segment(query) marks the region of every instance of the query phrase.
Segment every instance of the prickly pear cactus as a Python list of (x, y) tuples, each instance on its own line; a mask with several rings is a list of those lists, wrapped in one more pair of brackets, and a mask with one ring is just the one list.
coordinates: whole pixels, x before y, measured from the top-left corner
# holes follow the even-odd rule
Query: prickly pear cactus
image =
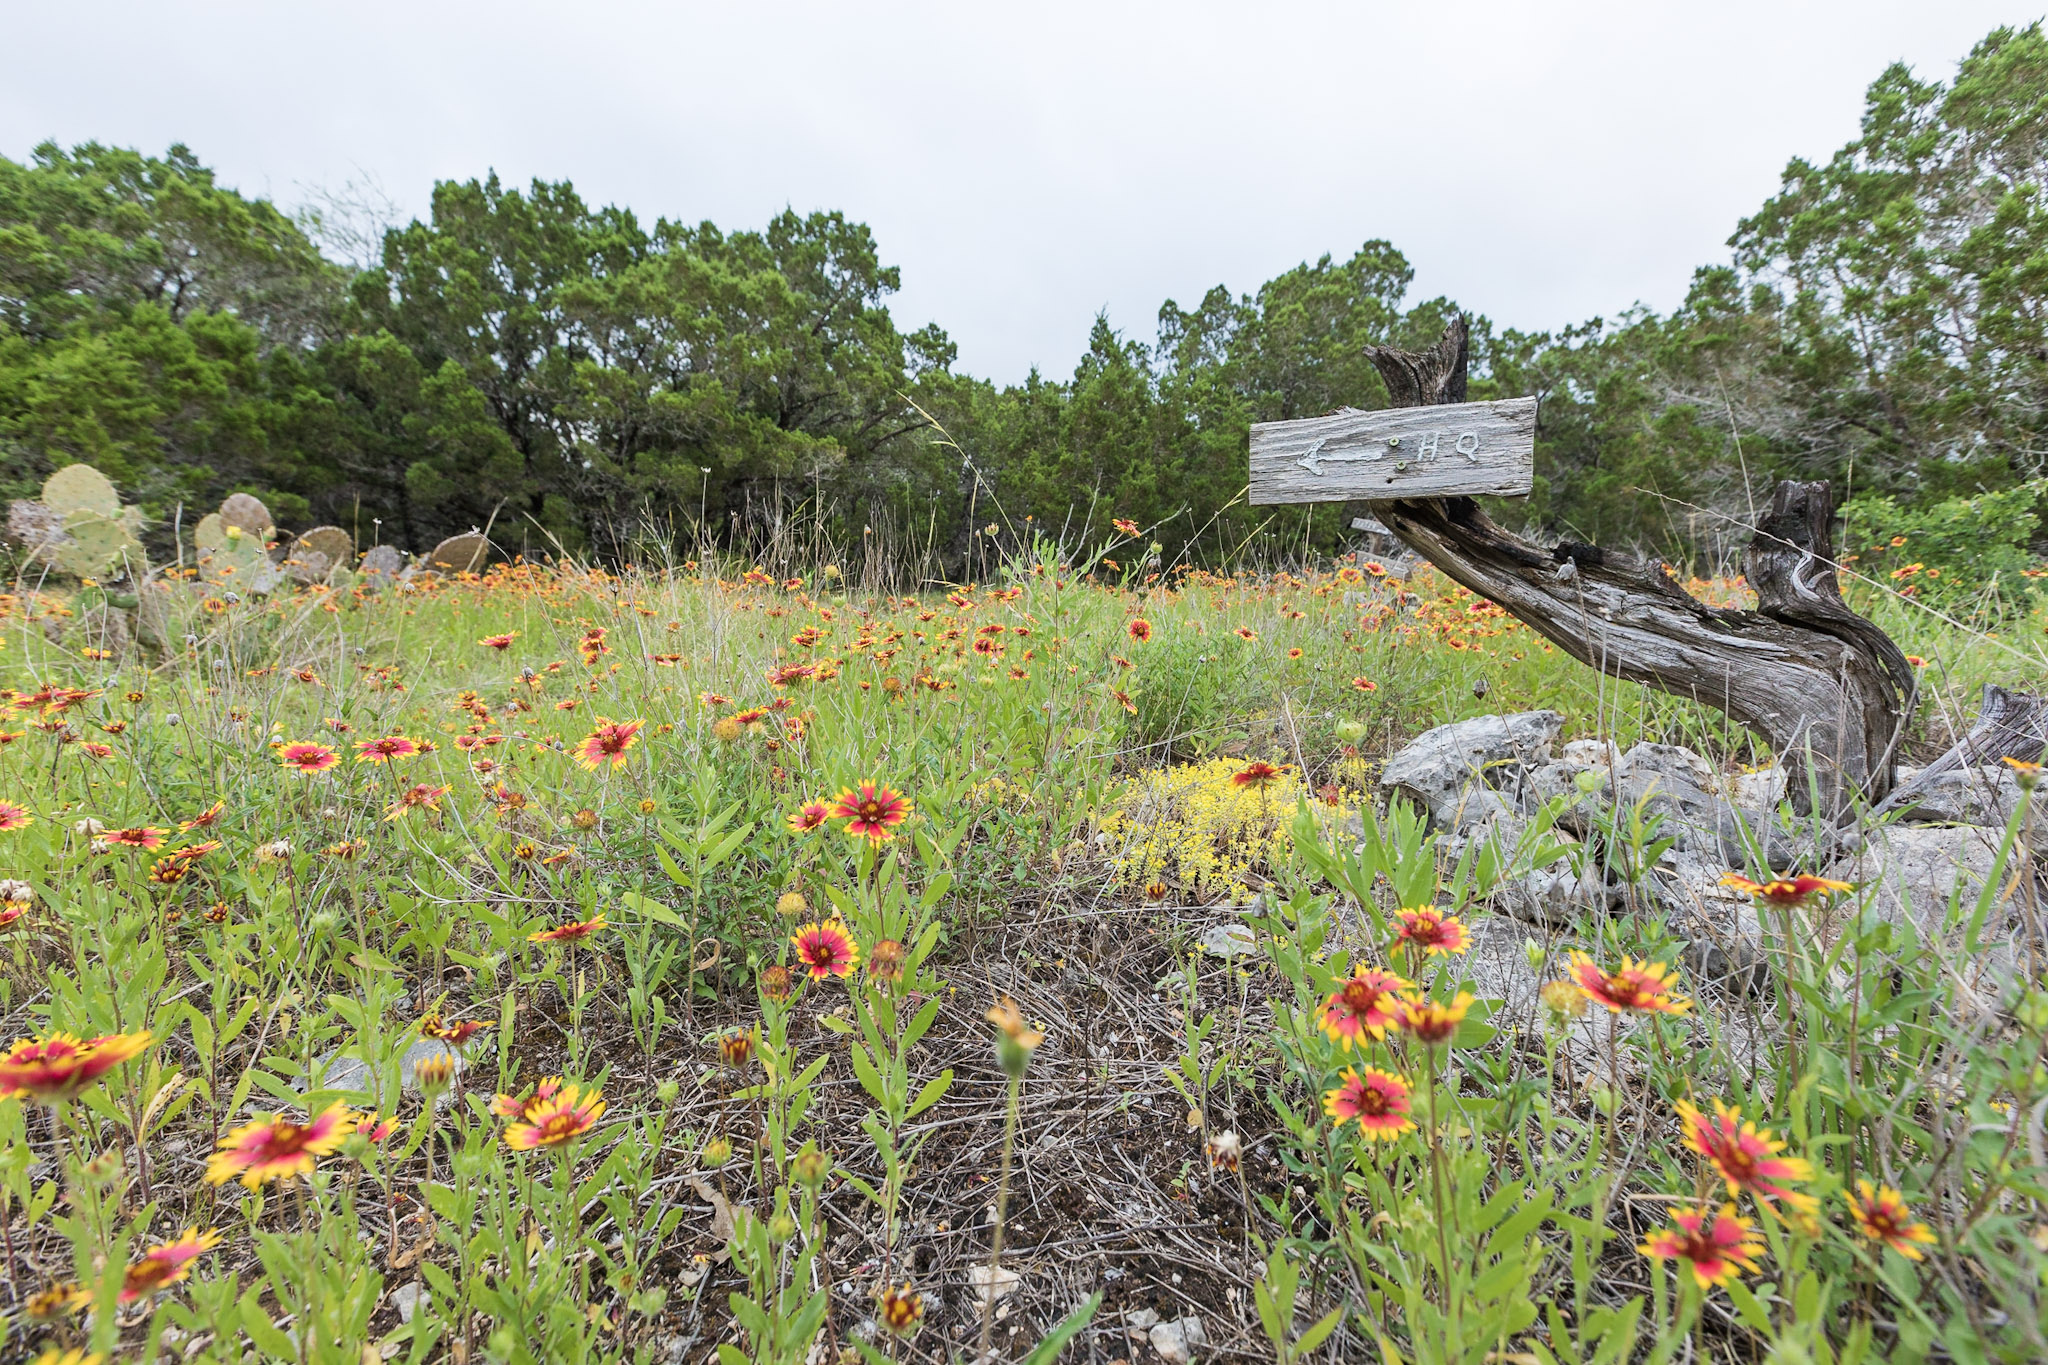
[(270, 514), (264, 504), (252, 495), (237, 493), (224, 500), (219, 511), (224, 527), (238, 529), (255, 539), (259, 545), (267, 544), (274, 534), (275, 526)]
[(143, 522), (139, 508), (123, 507), (112, 483), (90, 465), (74, 464), (54, 472), (44, 483), (42, 503), (52, 517), (61, 518), (62, 534), (46, 543), (45, 551), (58, 569), (79, 578), (103, 578), (125, 573), (140, 573), (145, 555), (137, 535)]
[(123, 572), (138, 573), (144, 560), (142, 546), (119, 516), (105, 516), (89, 511), (72, 511), (66, 515), (64, 526), (66, 539), (55, 551), (55, 563), (64, 572), (80, 578), (104, 578)]
[(347, 532), (332, 526), (320, 526), (301, 534), (293, 544), (283, 566), (296, 581), (308, 584), (326, 582), (338, 571), (346, 571), (354, 565), (354, 543)]
[(42, 501), (66, 519), (75, 513), (88, 513), (107, 519), (118, 519), (122, 512), (118, 494), (113, 485), (105, 476), (89, 465), (78, 463), (62, 468), (51, 474), (44, 484)]
[(252, 495), (237, 493), (224, 500), (219, 511), (204, 517), (193, 532), (202, 568), (223, 587), (258, 594), (270, 593), (283, 581), (284, 571), (270, 559), (269, 543), (276, 530), (266, 506)]
[(444, 539), (429, 554), (426, 561), (427, 567), (442, 572), (453, 573), (472, 572), (481, 567), (489, 552), (489, 543), (481, 533), (473, 531)]

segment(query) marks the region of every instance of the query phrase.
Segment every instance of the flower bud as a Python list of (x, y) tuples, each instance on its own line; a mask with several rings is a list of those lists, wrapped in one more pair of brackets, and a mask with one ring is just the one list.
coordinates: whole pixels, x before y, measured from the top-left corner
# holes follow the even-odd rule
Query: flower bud
[(1031, 1053), (1044, 1041), (1044, 1033), (1030, 1029), (1013, 1000), (1004, 995), (984, 1016), (997, 1027), (996, 1048), (997, 1059), (1004, 1073), (1014, 1079), (1022, 1079), (1028, 1067)]
[(702, 1164), (708, 1169), (714, 1169), (724, 1165), (733, 1156), (733, 1143), (726, 1137), (721, 1135), (711, 1139), (704, 1144), (700, 1156)]
[(808, 1187), (815, 1188), (821, 1184), (830, 1172), (831, 1162), (829, 1155), (808, 1143), (797, 1155), (792, 1162), (792, 1172), (798, 1181)]
[(430, 1098), (437, 1095), (448, 1087), (453, 1075), (454, 1061), (453, 1055), (444, 1051), (423, 1056), (415, 1064), (413, 1070), (414, 1079), (420, 1090)]

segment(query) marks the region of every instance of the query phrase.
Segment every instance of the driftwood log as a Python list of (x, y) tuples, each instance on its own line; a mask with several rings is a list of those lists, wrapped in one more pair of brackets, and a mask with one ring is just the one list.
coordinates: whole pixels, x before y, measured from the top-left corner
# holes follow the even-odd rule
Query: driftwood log
[[(1755, 611), (1708, 606), (1688, 594), (1655, 563), (1628, 552), (1569, 542), (1543, 549), (1497, 526), (1470, 497), (1370, 502), (1372, 513), (1406, 544), (1460, 584), (1497, 604), (1589, 667), (1717, 708), (1759, 734), (1788, 769), (1788, 794), (1796, 810), (1839, 821), (1891, 794), (1899, 747), (1918, 696), (1914, 668), (1882, 630), (1847, 607), (1838, 591), (1832, 536), (1833, 505), (1828, 483), (1780, 483), (1770, 510), (1745, 553), (1745, 572), (1760, 601)], [(1420, 353), (1367, 347), (1397, 407), (1465, 402), (1469, 333), (1461, 317), (1448, 326), (1437, 347)]]

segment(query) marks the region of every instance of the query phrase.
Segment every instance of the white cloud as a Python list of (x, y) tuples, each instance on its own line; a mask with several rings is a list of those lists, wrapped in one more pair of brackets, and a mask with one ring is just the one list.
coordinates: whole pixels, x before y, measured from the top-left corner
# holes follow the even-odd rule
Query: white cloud
[(1725, 237), (1769, 194), (1788, 157), (1824, 158), (1855, 134), (1864, 88), (1893, 59), (1941, 80), (1989, 28), (2035, 17), (2013, 4), (1895, 0), (1658, 5), (1641, 3), (1286, 4), (778, 5), (549, 4), (155, 5), (131, 1), (19, 7), (7, 22), (7, 79), (0, 87), (0, 152), (20, 158), (42, 137), (161, 148), (182, 139), (237, 188), (294, 203), (299, 189), (371, 172), (408, 213), (424, 212), (434, 178), (571, 178), (588, 200), (730, 228), (756, 226), (780, 208), (838, 208), (870, 224), (905, 284), (892, 306), (904, 327), (936, 319), (959, 341), (964, 368), (1000, 379), (1070, 371), (1096, 309), (1146, 340), (1163, 298), (1190, 304), (1216, 282), (1242, 292), (1297, 262), (1384, 236), (1416, 264), (1415, 298), (1447, 294), (1505, 324), (1537, 329), (1681, 298), (1693, 267), (1726, 258)]

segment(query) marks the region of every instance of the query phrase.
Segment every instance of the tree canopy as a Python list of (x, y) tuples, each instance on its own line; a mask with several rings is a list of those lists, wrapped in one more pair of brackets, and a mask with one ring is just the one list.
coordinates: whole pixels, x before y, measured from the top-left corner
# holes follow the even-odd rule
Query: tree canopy
[[(0, 496), (29, 496), (48, 469), (79, 459), (98, 465), (156, 517), (236, 491), (258, 492), (288, 526), (326, 520), (417, 549), (474, 524), (534, 549), (623, 558), (648, 541), (766, 545), (803, 524), (845, 546), (878, 539), (962, 570), (983, 538), (1105, 535), (1112, 517), (1138, 520), (1171, 552), (1225, 558), (1264, 532), (1309, 553), (1343, 542), (1346, 508), (1251, 509), (1242, 502), (1248, 425), (1385, 401), (1365, 344), (1426, 345), (1461, 305), (1446, 298), (1408, 301), (1413, 269), (1385, 240), (1300, 265), (1241, 295), (1219, 284), (1190, 307), (1166, 300), (1147, 340), (1098, 319), (1072, 373), (1000, 386), (956, 372), (954, 346), (938, 326), (902, 331), (887, 306), (901, 279), (865, 226), (836, 213), (781, 214), (756, 232), (637, 218), (625, 207), (587, 205), (568, 181), (509, 187), (495, 177), (436, 184), (426, 219), (389, 227), (378, 260), (344, 265), (321, 254), (315, 220), (221, 186), (192, 152), (44, 145), (0, 174)], [(1779, 191), (1734, 229), (1729, 260), (1700, 269), (1682, 306), (1530, 334), (1474, 322), (1473, 397), (1531, 393), (1542, 399), (1535, 494), (1502, 515), (1546, 530), (1687, 554), (1734, 538), (1770, 479), (1823, 476), (1898, 508), (2000, 492), (2027, 501), (2048, 468), (2048, 43), (2038, 25), (1991, 32), (1944, 83), (1893, 66), (1870, 87), (1859, 137), (1824, 163), (1790, 162)]]

